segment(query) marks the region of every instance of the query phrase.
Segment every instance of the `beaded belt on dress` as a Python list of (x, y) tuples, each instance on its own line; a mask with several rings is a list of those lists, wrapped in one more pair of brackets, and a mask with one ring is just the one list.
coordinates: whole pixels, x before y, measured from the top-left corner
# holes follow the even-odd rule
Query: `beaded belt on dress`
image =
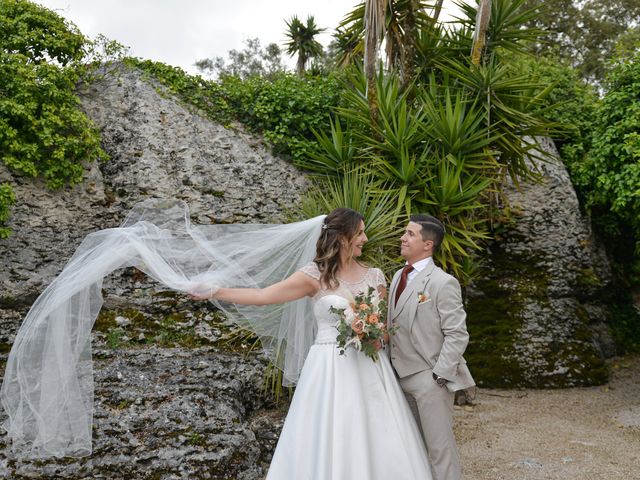
[(336, 340), (319, 340), (313, 343), (316, 345), (334, 344), (338, 343), (337, 342)]

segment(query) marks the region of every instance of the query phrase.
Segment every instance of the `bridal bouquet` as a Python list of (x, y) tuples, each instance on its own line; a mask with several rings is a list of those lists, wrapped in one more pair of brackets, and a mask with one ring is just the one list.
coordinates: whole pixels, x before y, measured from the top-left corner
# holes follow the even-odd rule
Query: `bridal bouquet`
[(389, 333), (386, 323), (386, 314), (387, 308), (386, 301), (382, 299), (375, 288), (370, 287), (367, 293), (358, 294), (348, 308), (339, 308), (331, 307), (330, 312), (339, 315), (335, 326), (338, 330), (337, 345), (340, 350), (340, 354), (344, 354), (347, 347), (351, 346), (367, 355), (375, 362), (378, 358), (378, 353), (388, 341)]

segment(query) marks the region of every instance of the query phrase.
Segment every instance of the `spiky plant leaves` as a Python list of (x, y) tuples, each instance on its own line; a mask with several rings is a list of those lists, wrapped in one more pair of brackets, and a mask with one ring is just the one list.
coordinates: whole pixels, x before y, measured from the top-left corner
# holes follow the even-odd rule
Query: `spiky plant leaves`
[(348, 122), (344, 122), (346, 127), (342, 126), (343, 122), (338, 118), (330, 118), (330, 134), (312, 129), (319, 147), (317, 150), (310, 152), (308, 157), (299, 159), (296, 163), (297, 166), (309, 171), (313, 174), (327, 176), (338, 176), (342, 174), (353, 167), (356, 161), (356, 155), (357, 151), (355, 139), (353, 137), (353, 131)]

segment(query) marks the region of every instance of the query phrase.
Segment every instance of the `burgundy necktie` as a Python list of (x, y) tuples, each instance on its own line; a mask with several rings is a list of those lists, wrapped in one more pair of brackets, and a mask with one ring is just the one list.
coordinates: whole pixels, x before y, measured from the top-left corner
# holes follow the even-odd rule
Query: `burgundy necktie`
[(410, 272), (414, 270), (414, 266), (407, 264), (403, 269), (400, 278), (396, 291), (395, 298), (396, 305), (400, 296), (404, 290), (407, 284), (407, 279)]

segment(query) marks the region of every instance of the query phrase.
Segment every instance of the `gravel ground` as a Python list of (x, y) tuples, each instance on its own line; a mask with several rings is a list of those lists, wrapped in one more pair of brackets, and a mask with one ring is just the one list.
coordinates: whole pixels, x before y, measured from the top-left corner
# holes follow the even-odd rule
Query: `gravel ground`
[(612, 373), (610, 383), (600, 387), (553, 390), (479, 390), (473, 406), (456, 407), (456, 434), (466, 480), (603, 480), (640, 480), (640, 356), (615, 358), (610, 363)]

